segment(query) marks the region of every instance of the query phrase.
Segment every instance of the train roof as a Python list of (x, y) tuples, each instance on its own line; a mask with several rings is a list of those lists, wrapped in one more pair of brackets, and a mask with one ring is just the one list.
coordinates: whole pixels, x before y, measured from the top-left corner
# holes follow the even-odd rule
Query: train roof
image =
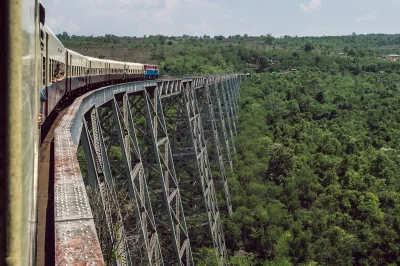
[(69, 49), (65, 49), (67, 50), (69, 54), (73, 54), (74, 55), (83, 57), (88, 58), (88, 57), (74, 51)]
[(98, 62), (107, 63), (107, 60), (97, 58), (93, 57), (86, 56), (89, 61), (93, 61)]
[(52, 31), (47, 25), (43, 25), (42, 29), (46, 32), (52, 37), (53, 41), (55, 40), (58, 44), (59, 45), (63, 47), (65, 49), (66, 49), (62, 43)]
[(139, 63), (127, 62), (126, 63), (127, 65), (136, 66), (143, 66), (144, 64)]
[(105, 59), (108, 63), (119, 64), (125, 64), (125, 62), (121, 61), (117, 61), (113, 60)]

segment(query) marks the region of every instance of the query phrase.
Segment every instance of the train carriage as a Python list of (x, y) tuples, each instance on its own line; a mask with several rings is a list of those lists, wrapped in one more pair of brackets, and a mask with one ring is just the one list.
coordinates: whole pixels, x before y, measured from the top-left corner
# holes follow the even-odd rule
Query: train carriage
[(112, 60), (106, 60), (108, 64), (108, 68), (107, 72), (108, 76), (108, 82), (111, 84), (119, 83), (125, 79), (125, 62), (116, 61)]
[(157, 79), (159, 75), (159, 70), (157, 65), (145, 64), (144, 65), (144, 78), (145, 80), (152, 79)]
[(126, 77), (127, 81), (132, 81), (139, 80), (143, 79), (144, 68), (144, 64), (126, 62)]
[(92, 89), (107, 85), (148, 79), (157, 79), (159, 75), (158, 66), (156, 65), (135, 63), (101, 59), (85, 56), (71, 50), (65, 48), (55, 35), (44, 23), (44, 18), (40, 23), (39, 31), (40, 45), (41, 52), (39, 62), (39, 72), (38, 77), (41, 88), (40, 92), (41, 104), (40, 109), (41, 119), (47, 123), (51, 123), (48, 119), (53, 110), (64, 101), (69, 101), (73, 95), (78, 95)]
[(77, 90), (85, 87), (88, 83), (88, 78), (89, 74), (88, 67), (88, 61), (87, 57), (80, 54), (71, 50), (67, 49), (66, 53), (67, 63), (67, 92), (70, 94), (77, 93)]
[(41, 104), (41, 111), (43, 118), (47, 117), (57, 104), (58, 104), (65, 94), (67, 89), (67, 85), (65, 77), (66, 75), (66, 50), (62, 44), (50, 29), (45, 25), (41, 24), (40, 31), (41, 61), (41, 78), (40, 76), (41, 84), (41, 94), (43, 102)]
[(91, 57), (87, 57), (89, 67), (89, 71), (88, 84), (90, 88), (92, 88), (106, 84), (107, 80), (107, 71), (108, 65), (106, 60)]

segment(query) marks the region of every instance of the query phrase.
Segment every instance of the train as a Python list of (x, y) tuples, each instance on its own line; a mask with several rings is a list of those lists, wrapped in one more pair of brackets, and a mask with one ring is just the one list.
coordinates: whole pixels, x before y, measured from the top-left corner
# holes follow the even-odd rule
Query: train
[(39, 61), (40, 74), (39, 81), (41, 89), (40, 92), (40, 117), (43, 122), (62, 101), (90, 90), (104, 86), (125, 82), (130, 82), (144, 80), (153, 80), (159, 78), (159, 69), (157, 65), (101, 59), (82, 55), (64, 47), (62, 43), (46, 24), (44, 18), (40, 23), (39, 27), (40, 45), (41, 52)]

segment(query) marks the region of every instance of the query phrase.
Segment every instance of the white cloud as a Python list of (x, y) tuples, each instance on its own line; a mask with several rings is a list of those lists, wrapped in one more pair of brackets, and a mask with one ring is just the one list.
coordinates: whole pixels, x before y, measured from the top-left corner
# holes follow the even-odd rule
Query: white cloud
[(367, 21), (376, 20), (378, 17), (378, 13), (374, 11), (374, 12), (367, 13), (360, 17), (358, 17), (357, 16), (356, 21)]
[(400, 0), (392, 0), (392, 3), (395, 4), (400, 4)]
[(314, 10), (319, 10), (321, 6), (322, 3), (321, 0), (311, 0), (309, 4), (308, 5), (301, 3), (300, 6), (304, 11), (309, 12), (313, 11)]

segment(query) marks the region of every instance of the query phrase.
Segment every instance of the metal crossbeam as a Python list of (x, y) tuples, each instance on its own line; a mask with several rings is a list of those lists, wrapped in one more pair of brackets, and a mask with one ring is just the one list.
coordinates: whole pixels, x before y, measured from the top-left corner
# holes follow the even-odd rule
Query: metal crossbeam
[(207, 216), (214, 248), (216, 248), (220, 263), (224, 265), (228, 263), (228, 259), (223, 232), (222, 225), (220, 219), (217, 201), (214, 188), (214, 184), (212, 176), (211, 169), (209, 162), (206, 142), (204, 136), (201, 118), (197, 104), (195, 92), (196, 87), (200, 86), (201, 82), (199, 80), (198, 82), (186, 83), (183, 89), (183, 97), (186, 109), (187, 123), (192, 142), (192, 146), (194, 151), (196, 170), (197, 168), (197, 178), (201, 187), (206, 212)]
[(210, 83), (213, 84), (215, 80), (211, 80), (207, 79), (204, 85), (204, 89), (199, 93), (201, 96), (197, 98), (198, 106), (200, 104), (202, 112), (201, 111), (203, 126), (203, 130), (206, 140), (211, 140), (213, 144), (212, 148), (210, 152), (212, 155), (210, 160), (217, 164), (218, 164), (220, 172), (221, 178), (221, 182), (226, 201), (228, 215), (231, 215), (232, 211), (232, 206), (227, 178), (225, 167), (224, 159), (222, 151), (220, 144), (219, 135), (217, 124), (217, 120), (214, 112), (215, 106), (214, 108), (215, 103), (211, 95)]
[(127, 93), (122, 95), (123, 111), (119, 105), (115, 96), (112, 103), (111, 103), (115, 121), (124, 164), (128, 179), (131, 198), (135, 198), (136, 208), (136, 217), (137, 221), (140, 226), (140, 236), (144, 244), (143, 247), (147, 256), (146, 264), (151, 265), (163, 265), (163, 261), (155, 223), (150, 203), (149, 196), (147, 189), (147, 183), (145, 179), (143, 166), (133, 122), (129, 105)]
[[(161, 189), (164, 199), (163, 205), (164, 209), (158, 212), (158, 219), (164, 223), (164, 228), (168, 222), (169, 226), (165, 231), (164, 236), (169, 230), (171, 237), (164, 242), (175, 252), (175, 258), (167, 255), (169, 264), (175, 263), (179, 265), (194, 265), (187, 227), (183, 209), (181, 196), (175, 171), (174, 162), (170, 145), (159, 92), (158, 88), (146, 88), (143, 94), (145, 109), (145, 114), (148, 132), (151, 136), (144, 136), (143, 145), (142, 150), (146, 149), (148, 153), (152, 147), (153, 154), (147, 154), (146, 157), (149, 161), (147, 165), (149, 170), (159, 177), (158, 185), (154, 178), (150, 177), (153, 187)], [(168, 217), (164, 217), (166, 212)], [(149, 167), (152, 163), (153, 167)]]
[(107, 155), (105, 151), (103, 139), (99, 123), (98, 115), (95, 108), (90, 112), (90, 116), (92, 133), (90, 131), (86, 121), (83, 121), (84, 129), (82, 132), (82, 142), (89, 172), (89, 177), (91, 186), (94, 192), (98, 194), (101, 200), (102, 209), (104, 214), (108, 232), (111, 240), (111, 244), (118, 254), (116, 262), (117, 265), (131, 265), (129, 251), (119, 206), (117, 200), (114, 186), (113, 185), (111, 173)]

